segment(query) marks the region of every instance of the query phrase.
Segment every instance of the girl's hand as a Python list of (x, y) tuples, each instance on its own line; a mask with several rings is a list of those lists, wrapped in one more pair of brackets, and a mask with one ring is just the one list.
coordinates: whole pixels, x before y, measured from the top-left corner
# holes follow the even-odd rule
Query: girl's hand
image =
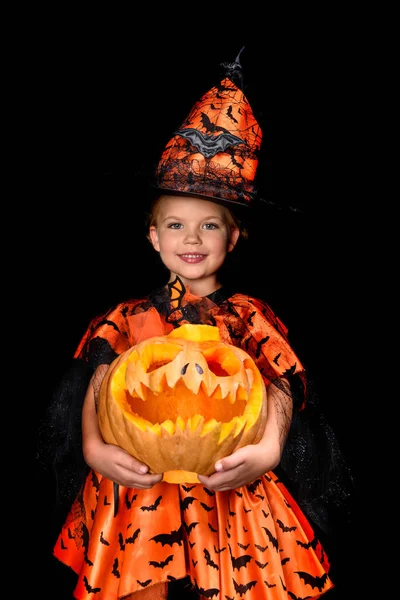
[(97, 472), (120, 485), (127, 487), (134, 487), (140, 489), (149, 489), (162, 480), (163, 474), (150, 474), (146, 465), (136, 459), (123, 449), (115, 445), (108, 444), (101, 440), (97, 440), (92, 442), (86, 447), (85, 457), (87, 464)]
[(278, 443), (267, 442), (264, 438), (258, 444), (248, 445), (239, 449), (231, 455), (220, 460), (215, 465), (215, 473), (209, 476), (198, 475), (199, 481), (206, 487), (215, 491), (223, 491), (235, 489), (252, 482), (262, 475), (273, 469), (279, 464), (280, 458), (280, 448)]

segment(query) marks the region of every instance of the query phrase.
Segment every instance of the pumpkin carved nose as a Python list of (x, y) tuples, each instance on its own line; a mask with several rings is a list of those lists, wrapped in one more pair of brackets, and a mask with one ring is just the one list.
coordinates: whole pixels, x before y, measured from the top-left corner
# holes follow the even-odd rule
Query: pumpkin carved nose
[[(201, 375), (205, 372), (204, 371), (202, 367), (197, 363), (195, 363), (195, 367), (197, 372)], [(181, 370), (181, 375), (185, 375), (188, 367), (190, 365), (187, 362)]]

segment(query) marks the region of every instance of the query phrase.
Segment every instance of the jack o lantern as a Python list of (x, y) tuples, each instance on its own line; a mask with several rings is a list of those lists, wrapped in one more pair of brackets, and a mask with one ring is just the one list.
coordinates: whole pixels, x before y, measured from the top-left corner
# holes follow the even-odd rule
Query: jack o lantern
[(185, 324), (166, 335), (149, 338), (126, 351), (111, 363), (100, 388), (98, 415), (99, 426), (105, 441), (120, 446), (149, 467), (151, 473), (164, 473), (163, 480), (171, 483), (198, 482), (197, 474), (211, 475), (217, 460), (248, 444), (256, 443), (261, 439), (265, 426), (267, 411), (265, 383), (252, 358), (244, 350), (220, 341), (219, 329), (213, 326)]

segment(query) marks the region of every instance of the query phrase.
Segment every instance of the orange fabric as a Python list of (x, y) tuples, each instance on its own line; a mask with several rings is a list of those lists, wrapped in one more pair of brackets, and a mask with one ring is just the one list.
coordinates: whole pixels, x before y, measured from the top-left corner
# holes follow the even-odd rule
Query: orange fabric
[(159, 483), (150, 490), (141, 490), (119, 487), (119, 511), (114, 518), (113, 483), (93, 472), (88, 477), (82, 495), (78, 497), (61, 532), (54, 550), (55, 556), (80, 574), (74, 596), (80, 600), (88, 600), (96, 593), (96, 600), (114, 600), (153, 585), (189, 575), (195, 588), (209, 598), (212, 590), (218, 591), (219, 597), (239, 598), (246, 591), (246, 600), (288, 599), (288, 590), (297, 597), (315, 598), (333, 587), (323, 563), (325, 554), (298, 507), (285, 488), (270, 472), (253, 483), (233, 491), (215, 493), (199, 484), (182, 485)]
[[(278, 318), (267, 306), (257, 300), (241, 294), (235, 294), (231, 299), (236, 313), (231, 317), (224, 312), (219, 313), (218, 306), (214, 306), (204, 298), (200, 304), (200, 311), (209, 311), (220, 330), (221, 340), (241, 347), (254, 357), (256, 363), (262, 373), (273, 370), (276, 376), (283, 376), (288, 370), (291, 374), (303, 372), (303, 366), (291, 348), (286, 338), (287, 330)], [(184, 317), (184, 309), (196, 298), (188, 290), (181, 300), (178, 308), (173, 304), (174, 311), (169, 317), (169, 321), (163, 319), (155, 309), (134, 311), (140, 302), (136, 300), (120, 304), (103, 317), (93, 320), (74, 355), (75, 359), (82, 357), (82, 350), (89, 340), (95, 337), (106, 338), (116, 353), (120, 354), (142, 340), (155, 335), (167, 335), (173, 328), (173, 323), (183, 324), (189, 322)], [(232, 329), (237, 326), (238, 317), (243, 324), (239, 340), (232, 337)]]

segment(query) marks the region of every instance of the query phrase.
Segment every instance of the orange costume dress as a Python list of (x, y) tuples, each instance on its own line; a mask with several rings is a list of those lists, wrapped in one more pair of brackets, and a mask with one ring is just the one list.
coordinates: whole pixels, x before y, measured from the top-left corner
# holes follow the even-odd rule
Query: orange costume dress
[[(329, 574), (329, 561), (305, 514), (276, 473), (270, 471), (251, 483), (231, 491), (215, 492), (199, 484), (173, 484), (162, 482), (147, 490), (121, 487), (90, 469), (54, 546), (54, 555), (76, 572), (78, 577), (74, 595), (78, 600), (100, 600), (166, 598), (169, 582), (187, 577), (200, 597), (220, 600), (285, 600), (289, 598), (317, 598), (333, 587)], [(286, 328), (263, 301), (240, 294), (229, 295), (223, 288), (204, 298), (195, 297), (178, 280), (142, 299), (124, 302), (92, 321), (76, 351), (75, 360), (95, 367), (102, 363), (110, 363), (116, 356), (148, 337), (166, 334), (183, 323), (205, 323), (218, 326), (222, 340), (241, 347), (253, 356), (267, 386), (283, 376), (298, 383), (298, 397), (294, 397), (294, 411), (301, 414), (306, 405), (305, 370), (288, 343)], [(114, 506), (116, 489), (118, 494), (118, 511)], [(292, 445), (292, 458), (297, 452)]]

